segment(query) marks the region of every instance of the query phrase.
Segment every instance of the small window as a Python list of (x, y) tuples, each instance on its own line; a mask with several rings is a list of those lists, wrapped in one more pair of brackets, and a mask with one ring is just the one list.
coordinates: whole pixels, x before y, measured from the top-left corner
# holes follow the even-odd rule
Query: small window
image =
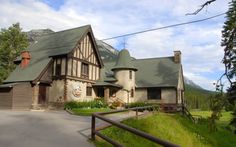
[(82, 63), (81, 70), (81, 74), (83, 78), (88, 78), (89, 76), (89, 65), (85, 63)]
[(88, 96), (92, 96), (92, 87), (87, 87), (86, 90), (86, 95)]
[(56, 64), (56, 69), (55, 74), (56, 76), (60, 76), (61, 74), (61, 64)]
[(129, 79), (132, 79), (132, 71), (129, 71)]
[(134, 97), (134, 89), (131, 89), (131, 97)]
[(148, 99), (152, 99), (159, 100), (161, 99), (161, 89), (159, 88), (148, 88), (147, 91)]

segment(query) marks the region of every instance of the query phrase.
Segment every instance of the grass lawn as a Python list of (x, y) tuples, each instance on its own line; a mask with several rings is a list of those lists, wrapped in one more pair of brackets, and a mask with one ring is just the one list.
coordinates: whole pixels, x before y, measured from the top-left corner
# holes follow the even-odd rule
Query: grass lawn
[[(221, 116), (219, 121), (217, 121), (218, 125), (223, 127), (228, 125), (231, 119), (232, 119), (232, 115), (231, 113), (233, 112), (229, 112), (223, 111), (222, 114), (222, 118)], [(194, 115), (199, 115), (203, 117), (203, 118), (207, 118), (210, 117), (212, 112), (210, 111), (191, 111), (191, 114)]]
[[(208, 125), (206, 124), (195, 124), (186, 118), (181, 116), (178, 114), (171, 114), (160, 113), (138, 119), (132, 118), (123, 122), (126, 124), (133, 127), (146, 132), (164, 140), (167, 140), (171, 142), (179, 145), (183, 147), (236, 147), (236, 136), (226, 130), (221, 128), (216, 132), (213, 133), (209, 132)], [(131, 146), (140, 147), (149, 146), (147, 147), (157, 146), (157, 145), (140, 137), (139, 137), (121, 129), (115, 127), (111, 127), (101, 131), (103, 135), (104, 134), (119, 142), (123, 145), (128, 147)], [(112, 146), (100, 138), (98, 138), (96, 142), (95, 141), (96, 146)]]
[(75, 108), (77, 109), (72, 109), (72, 112), (76, 115), (85, 116), (89, 116), (93, 114), (91, 113), (100, 112), (107, 112), (112, 110), (108, 108)]

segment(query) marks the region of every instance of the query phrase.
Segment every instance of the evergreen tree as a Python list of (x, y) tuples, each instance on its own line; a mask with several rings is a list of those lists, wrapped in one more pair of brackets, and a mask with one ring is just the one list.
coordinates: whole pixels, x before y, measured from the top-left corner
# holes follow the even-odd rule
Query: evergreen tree
[[(224, 48), (224, 55), (223, 62), (225, 66), (225, 74), (228, 79), (230, 83), (230, 86), (227, 91), (228, 95), (228, 99), (234, 106), (235, 108), (236, 92), (236, 0), (232, 0), (229, 4), (229, 8), (226, 14), (226, 20), (223, 27), (222, 36), (222, 45)], [(235, 117), (236, 112), (234, 112), (234, 117), (231, 123), (231, 124), (236, 126), (236, 115)], [(236, 109), (233, 110), (236, 111)]]
[(15, 66), (13, 62), (16, 58), (16, 57), (20, 55), (20, 52), (28, 46), (28, 41), (26, 33), (23, 33), (19, 23), (15, 23), (17, 24), (14, 24), (7, 29), (1, 29), (0, 34), (0, 83), (5, 79), (6, 79), (9, 74), (14, 70)]

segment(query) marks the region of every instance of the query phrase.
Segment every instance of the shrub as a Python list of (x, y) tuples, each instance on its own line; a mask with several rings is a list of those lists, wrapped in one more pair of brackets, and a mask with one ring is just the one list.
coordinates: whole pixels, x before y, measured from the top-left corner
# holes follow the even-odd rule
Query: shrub
[(135, 103), (130, 103), (126, 105), (127, 108), (140, 107), (148, 106), (155, 105), (155, 103), (139, 102), (133, 102)]
[(65, 109), (69, 109), (82, 108), (107, 108), (108, 106), (101, 97), (100, 99), (96, 99), (93, 101), (86, 101), (82, 102), (72, 101), (66, 103), (65, 105)]
[(64, 105), (65, 109), (73, 109), (78, 107), (78, 105), (76, 101), (72, 101), (65, 103), (65, 107)]

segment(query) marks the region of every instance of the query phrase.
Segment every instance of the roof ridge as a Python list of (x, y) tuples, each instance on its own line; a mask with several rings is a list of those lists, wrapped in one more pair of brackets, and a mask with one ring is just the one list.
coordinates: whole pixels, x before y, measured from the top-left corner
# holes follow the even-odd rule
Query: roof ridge
[(153, 57), (149, 58), (135, 59), (131, 61), (138, 60), (149, 60), (156, 59), (169, 58), (173, 58), (175, 56), (168, 56), (164, 57)]
[(77, 29), (85, 27), (91, 27), (91, 25), (87, 24), (89, 25), (86, 25), (78, 27), (67, 29), (55, 32), (52, 32), (47, 34), (43, 34), (40, 38), (45, 36), (59, 33), (63, 32)]

